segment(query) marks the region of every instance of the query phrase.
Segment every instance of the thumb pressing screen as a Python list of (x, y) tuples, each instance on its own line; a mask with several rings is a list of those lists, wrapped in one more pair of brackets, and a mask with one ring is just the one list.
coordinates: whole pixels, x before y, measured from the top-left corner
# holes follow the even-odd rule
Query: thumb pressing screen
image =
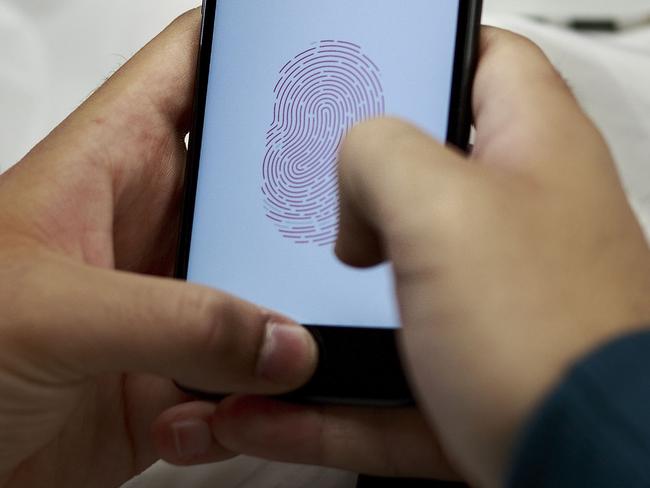
[(389, 264), (362, 271), (342, 265), (332, 253), (338, 229), (337, 153), (347, 132), (358, 122), (385, 115), (397, 116), (415, 123), (443, 142), (447, 137), (459, 6), (458, 1), (330, 0), (219, 0), (217, 4), (188, 271), (188, 280), (215, 287), (290, 316), (305, 324), (357, 327), (394, 328), (400, 325)]

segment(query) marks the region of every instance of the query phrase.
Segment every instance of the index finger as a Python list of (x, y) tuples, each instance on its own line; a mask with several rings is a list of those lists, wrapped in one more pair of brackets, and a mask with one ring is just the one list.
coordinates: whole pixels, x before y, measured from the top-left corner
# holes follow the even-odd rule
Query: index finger
[(597, 141), (593, 145), (602, 153), (602, 141), (596, 129), (584, 113), (567, 84), (540, 48), (528, 39), (508, 31), (488, 27), (483, 30), (481, 38), (481, 53), (474, 86), (473, 101), (475, 121), (477, 132), (474, 155), (480, 162), (528, 172), (555, 171), (558, 166), (571, 165), (578, 159), (590, 159), (574, 157), (589, 149), (588, 141)]
[(435, 434), (418, 411), (414, 409), (391, 409), (336, 406), (315, 407), (287, 404), (265, 397), (230, 397), (217, 406), (211, 421), (214, 438), (224, 447), (233, 452), (277, 461), (324, 466), (379, 476), (405, 476), (454, 480), (458, 477), (437, 440)]

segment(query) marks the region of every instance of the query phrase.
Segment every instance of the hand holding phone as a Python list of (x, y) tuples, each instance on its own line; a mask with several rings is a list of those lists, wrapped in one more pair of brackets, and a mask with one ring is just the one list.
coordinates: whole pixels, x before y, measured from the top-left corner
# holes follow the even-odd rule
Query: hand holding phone
[(403, 322), (402, 347), (425, 420), (418, 419), (414, 409), (375, 409), (332, 406), (299, 406), (259, 397), (233, 397), (214, 408), (212, 424), (217, 443), (235, 452), (282, 461), (319, 464), (376, 475), (450, 477), (449, 458), (458, 475), (472, 486), (505, 486), (516, 453), (517, 443), (536, 409), (572, 364), (617, 336), (631, 334), (650, 322), (650, 256), (647, 242), (627, 201), (606, 143), (541, 51), (524, 38), (503, 31), (485, 29), (475, 90), (476, 145), (471, 158), (444, 147), (418, 128), (395, 120), (372, 121), (352, 131), (342, 151), (342, 216), (338, 255), (346, 262), (365, 267), (389, 258), (393, 262)]

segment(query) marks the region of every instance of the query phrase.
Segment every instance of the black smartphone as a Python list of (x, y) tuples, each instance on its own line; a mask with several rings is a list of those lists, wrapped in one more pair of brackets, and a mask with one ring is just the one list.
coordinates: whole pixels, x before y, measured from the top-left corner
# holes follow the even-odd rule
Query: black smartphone
[(338, 224), (337, 151), (348, 129), (362, 120), (390, 114), (414, 122), (436, 138), (466, 149), (471, 125), (470, 102), (482, 0), (205, 0), (193, 124), (190, 137), (177, 272), (177, 277), (217, 288), (290, 316), (307, 326), (320, 344), (320, 364), (312, 382), (289, 397), (301, 401), (378, 405), (403, 405), (413, 402), (395, 345), (399, 321), (390, 263), (368, 270), (353, 269), (338, 262), (333, 252)]

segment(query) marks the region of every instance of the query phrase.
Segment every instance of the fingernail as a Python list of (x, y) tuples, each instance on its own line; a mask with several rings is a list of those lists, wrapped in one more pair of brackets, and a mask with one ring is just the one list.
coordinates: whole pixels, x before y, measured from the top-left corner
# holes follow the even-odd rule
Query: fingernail
[(266, 326), (265, 340), (261, 350), (257, 366), (257, 372), (258, 376), (274, 382), (291, 386), (298, 386), (299, 382), (305, 382), (315, 369), (317, 350), (315, 342), (311, 335), (305, 328), (295, 324), (287, 324), (271, 321)]
[(184, 461), (190, 461), (208, 453), (212, 445), (212, 433), (209, 425), (204, 421), (200, 419), (191, 419), (174, 422), (171, 427), (176, 451), (179, 458)]

